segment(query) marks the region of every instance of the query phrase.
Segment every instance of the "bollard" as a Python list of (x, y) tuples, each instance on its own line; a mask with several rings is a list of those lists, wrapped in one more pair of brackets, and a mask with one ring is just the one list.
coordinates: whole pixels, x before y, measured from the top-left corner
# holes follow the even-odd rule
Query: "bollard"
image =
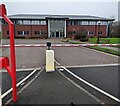
[(54, 51), (52, 50), (46, 50), (46, 72), (51, 72), (55, 71), (54, 66)]
[(48, 51), (49, 49), (50, 51), (51, 43), (52, 42), (47, 42)]

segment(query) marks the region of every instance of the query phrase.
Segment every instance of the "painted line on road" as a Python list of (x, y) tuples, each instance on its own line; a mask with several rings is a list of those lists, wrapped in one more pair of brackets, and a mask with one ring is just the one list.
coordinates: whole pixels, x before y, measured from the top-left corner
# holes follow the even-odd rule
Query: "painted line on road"
[(101, 104), (106, 104), (103, 102), (99, 99), (86, 90), (82, 87), (76, 83), (68, 77), (64, 75), (61, 71), (57, 71), (70, 82), (76, 87), (78, 88), (87, 94), (94, 99)]
[(0, 86), (0, 106), (2, 106), (2, 102), (1, 93), (1, 84)]
[(76, 78), (84, 83), (94, 89), (100, 92), (110, 98), (120, 103), (120, 99), (119, 99), (116, 97), (108, 93), (103, 90), (102, 90), (99, 88), (91, 84), (83, 79), (79, 77), (75, 74), (73, 73), (69, 70), (63, 66), (60, 66), (70, 74)]
[[(87, 85), (100, 92), (110, 98), (120, 103), (120, 100), (116, 97), (108, 93), (103, 90), (102, 90), (99, 88), (93, 85), (81, 78), (76, 75), (63, 66), (61, 66), (62, 68), (72, 75), (76, 78), (81, 81)], [(59, 65), (61, 64), (59, 63), (54, 59), (55, 62)], [(114, 64), (115, 66), (119, 64), (116, 64), (118, 63)], [(105, 64), (104, 66), (106, 66)], [(41, 47), (41, 49), (42, 49), (42, 48)], [(44, 48), (44, 50), (45, 50), (45, 49)], [(109, 65), (110, 67), (110, 64)], [(113, 64), (112, 63), (112, 65), (113, 65)], [(94, 66), (95, 66), (95, 65), (94, 64)], [(100, 66), (100, 65), (99, 64), (99, 66)], [(103, 66), (103, 65), (102, 64), (102, 66)]]
[[(17, 88), (19, 86), (25, 81), (33, 75), (36, 71), (41, 69), (42, 68), (38, 68), (33, 71), (27, 76), (17, 84)], [(1, 98), (3, 98), (9, 94), (13, 89), (11, 87), (8, 91), (1, 95)]]
[(81, 65), (69, 66), (65, 66), (63, 67), (70, 68), (76, 68), (79, 67), (77, 68), (82, 67), (103, 67), (112, 66), (116, 66), (120, 65), (119, 63), (115, 63), (113, 64), (102, 64), (90, 65)]
[[(21, 68), (21, 69), (16, 69), (17, 72), (19, 72), (19, 71), (22, 72), (23, 71), (24, 72), (24, 71), (31, 71), (31, 70), (34, 70), (39, 68)], [(5, 69), (1, 69), (2, 70), (2, 72), (8, 72)], [(39, 67), (40, 68), (40, 67)]]
[[(97, 101), (102, 104), (104, 104), (104, 102), (103, 102), (96, 97), (86, 90), (79, 85), (69, 78), (62, 73), (60, 72), (59, 73), (63, 75), (61, 76), (63, 76), (74, 85), (78, 88), (80, 89), (91, 97), (95, 99)], [(57, 63), (56, 64), (60, 65), (60, 63), (58, 63), (55, 59), (53, 60)], [(62, 67), (64, 66), (59, 66)]]
[[(44, 69), (44, 67), (42, 68), (41, 69), (34, 78), (30, 81), (24, 86), (23, 85), (23, 89), (22, 87), (18, 92), (18, 94), (22, 93), (22, 91), (26, 89), (37, 77), (38, 79), (38, 77)], [(12, 100), (12, 98), (11, 98), (4, 104), (8, 105)]]

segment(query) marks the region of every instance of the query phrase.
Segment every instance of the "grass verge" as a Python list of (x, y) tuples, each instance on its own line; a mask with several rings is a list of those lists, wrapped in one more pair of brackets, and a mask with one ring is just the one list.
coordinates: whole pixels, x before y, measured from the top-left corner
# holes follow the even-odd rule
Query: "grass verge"
[[(107, 43), (107, 40), (109, 44), (120, 44), (120, 38), (100, 38), (99, 42), (102, 44), (105, 43)], [(94, 44), (97, 43), (97, 38), (89, 38), (89, 42)]]
[(120, 56), (120, 51), (110, 50), (112, 49), (103, 48), (96, 46), (92, 46), (90, 47), (86, 47), (92, 49), (93, 49), (107, 53), (109, 53), (115, 55)]
[[(111, 50), (111, 49), (104, 48), (97, 46), (89, 46), (91, 47), (86, 47), (92, 49), (93, 49), (107, 53), (115, 55), (120, 56), (120, 51)], [(67, 40), (68, 43), (75, 44), (83, 44), (85, 43), (75, 41), (73, 40)]]

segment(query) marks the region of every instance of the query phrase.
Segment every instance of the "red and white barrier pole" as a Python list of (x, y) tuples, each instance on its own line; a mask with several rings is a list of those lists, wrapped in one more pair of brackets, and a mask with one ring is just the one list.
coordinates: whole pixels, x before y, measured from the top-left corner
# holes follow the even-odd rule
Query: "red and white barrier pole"
[(16, 59), (15, 50), (14, 35), (14, 25), (11, 20), (7, 17), (6, 13), (6, 9), (4, 4), (1, 4), (0, 7), (0, 16), (2, 16), (6, 22), (7, 22), (9, 26), (10, 36), (10, 57), (11, 67), (9, 67), (7, 71), (11, 73), (10, 75), (12, 79), (12, 84), (13, 92), (12, 93), (13, 97), (13, 101), (16, 102), (17, 98), (17, 94), (16, 79)]
[[(94, 46), (120, 46), (120, 44), (51, 44), (51, 47), (81, 47)], [(46, 44), (17, 44), (19, 45), (15, 45), (15, 47), (47, 47)], [(11, 46), (9, 45), (1, 45), (1, 48), (8, 48)]]

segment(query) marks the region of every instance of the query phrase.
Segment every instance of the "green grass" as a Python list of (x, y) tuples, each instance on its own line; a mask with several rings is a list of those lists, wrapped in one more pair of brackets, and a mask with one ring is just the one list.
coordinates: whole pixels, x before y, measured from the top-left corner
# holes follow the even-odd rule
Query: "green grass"
[(72, 44), (83, 44), (83, 43), (72, 40), (67, 41)]
[[(92, 49), (93, 49), (107, 53), (109, 53), (115, 55), (120, 56), (120, 52), (118, 51), (113, 50), (105, 48), (103, 48), (96, 46), (92, 46), (90, 47), (86, 47)], [(66, 41), (72, 44), (81, 44), (83, 43), (72, 40), (68, 40), (70, 41)]]
[[(100, 38), (100, 42), (101, 44), (106, 43), (109, 39), (109, 44), (118, 44), (119, 43), (120, 45), (120, 38)], [(97, 38), (89, 38), (89, 42), (94, 44), (97, 43)]]
[(103, 48), (96, 46), (92, 46), (90, 47), (86, 47), (88, 48), (98, 50), (103, 52), (108, 53), (115, 55), (120, 56), (120, 51), (110, 50), (112, 49)]

